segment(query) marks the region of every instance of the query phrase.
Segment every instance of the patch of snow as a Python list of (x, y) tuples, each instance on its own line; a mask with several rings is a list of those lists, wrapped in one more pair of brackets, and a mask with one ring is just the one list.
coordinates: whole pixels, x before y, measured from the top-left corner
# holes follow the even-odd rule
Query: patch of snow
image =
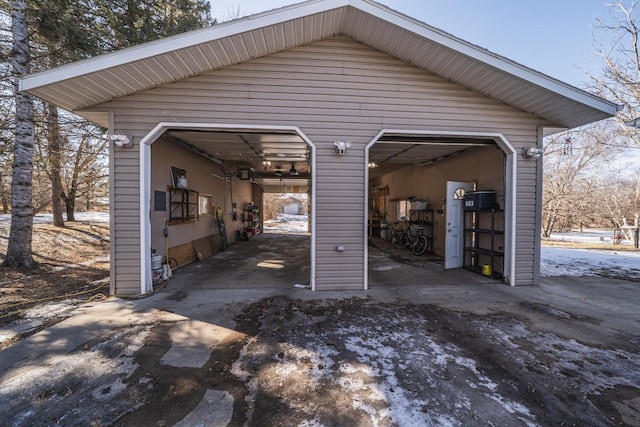
[[(80, 416), (100, 416), (101, 412), (114, 410), (121, 411), (132, 406), (129, 399), (109, 399), (125, 390), (127, 381), (139, 366), (135, 361), (135, 354), (150, 334), (153, 324), (145, 321), (144, 315), (136, 325), (105, 337), (103, 341), (89, 348), (71, 352), (67, 354), (51, 356), (46, 363), (34, 367), (4, 381), (0, 390), (0, 401), (7, 401), (18, 396), (33, 396), (34, 399), (24, 398), (14, 407), (17, 411), (29, 404), (30, 410), (22, 410), (14, 425), (35, 425), (43, 420), (32, 418), (42, 415), (42, 411), (46, 409), (53, 419), (62, 419), (70, 413), (64, 408), (73, 407), (80, 408), (86, 406), (101, 409), (93, 412), (72, 415), (73, 424), (89, 425), (88, 421)], [(113, 404), (104, 406), (98, 403), (108, 398)]]
[(374, 267), (373, 266), (373, 270), (378, 271), (388, 271), (402, 267), (398, 264), (392, 264), (390, 265), (382, 265)]
[[(597, 244), (597, 243), (604, 244), (612, 244), (614, 241), (614, 231), (611, 229), (584, 229), (582, 232), (574, 230), (564, 233), (555, 232), (551, 233), (550, 240), (555, 241), (573, 242)], [(633, 242), (627, 239), (623, 239), (620, 244), (629, 245), (633, 244)]]
[(110, 400), (112, 399), (126, 389), (126, 385), (123, 383), (121, 378), (117, 378), (114, 382), (106, 385), (101, 385), (92, 392), (92, 396), (97, 400)]
[(306, 420), (299, 424), (298, 423), (298, 427), (324, 427), (324, 425), (316, 418), (312, 419), (314, 420)]
[(264, 221), (264, 231), (287, 233), (308, 233), (308, 215), (279, 214), (277, 219), (269, 219)]
[[(109, 223), (109, 212), (76, 212), (75, 215), (76, 222), (108, 223)], [(34, 215), (33, 222), (35, 224), (46, 224), (53, 223), (53, 215), (45, 213), (43, 214), (38, 214)], [(0, 225), (9, 225), (11, 220), (11, 214), (0, 214)], [(64, 222), (68, 220), (65, 212), (63, 215)]]
[(640, 252), (618, 251), (595, 250), (549, 247), (542, 247), (541, 274), (544, 277), (561, 276), (597, 276), (607, 271), (615, 273), (625, 274), (632, 279), (640, 279)]
[(0, 345), (20, 335), (27, 334), (34, 331), (43, 325), (48, 320), (55, 317), (68, 317), (72, 315), (75, 308), (75, 300), (69, 300), (61, 302), (49, 302), (24, 311), (22, 315), (22, 318), (0, 329)]

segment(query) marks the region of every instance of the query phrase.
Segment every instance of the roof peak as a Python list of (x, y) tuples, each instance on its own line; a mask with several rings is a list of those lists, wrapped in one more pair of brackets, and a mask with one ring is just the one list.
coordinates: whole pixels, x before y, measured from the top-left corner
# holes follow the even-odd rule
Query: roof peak
[[(618, 106), (596, 96), (515, 62), (371, 0), (309, 0), (291, 5), (105, 54), (27, 76), (20, 81), (20, 88), (69, 110), (79, 111), (106, 101), (273, 53), (307, 44), (336, 35), (344, 35), (441, 77), (535, 114), (566, 127), (573, 127), (614, 115)], [(541, 103), (530, 103), (496, 83), (500, 82), (543, 94), (565, 98), (590, 110), (589, 118), (575, 119)]]

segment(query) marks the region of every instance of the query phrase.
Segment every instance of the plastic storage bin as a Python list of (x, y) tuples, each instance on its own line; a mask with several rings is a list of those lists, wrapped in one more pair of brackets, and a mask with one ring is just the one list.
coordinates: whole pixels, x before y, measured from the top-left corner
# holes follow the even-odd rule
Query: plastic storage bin
[(467, 192), (464, 197), (464, 209), (469, 211), (473, 211), (488, 210), (496, 207), (495, 196), (495, 191), (488, 190), (486, 191), (479, 191)]

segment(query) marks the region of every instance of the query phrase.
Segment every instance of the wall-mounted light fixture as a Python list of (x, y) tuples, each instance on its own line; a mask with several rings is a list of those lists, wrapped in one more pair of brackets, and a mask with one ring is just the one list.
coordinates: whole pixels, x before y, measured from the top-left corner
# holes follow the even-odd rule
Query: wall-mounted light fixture
[(336, 153), (340, 155), (344, 155), (346, 153), (346, 149), (351, 147), (351, 142), (347, 141), (335, 141), (334, 144)]
[(133, 147), (133, 138), (129, 136), (125, 135), (109, 135), (109, 139), (118, 147), (122, 148), (126, 148), (128, 149)]
[(535, 159), (539, 158), (542, 154), (543, 150), (537, 147), (530, 147), (528, 148), (523, 148), (522, 150), (522, 154), (523, 158), (528, 159)]

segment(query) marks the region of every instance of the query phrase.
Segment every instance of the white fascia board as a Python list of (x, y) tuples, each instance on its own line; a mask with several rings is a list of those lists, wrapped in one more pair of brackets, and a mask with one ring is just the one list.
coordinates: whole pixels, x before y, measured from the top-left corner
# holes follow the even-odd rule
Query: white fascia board
[(285, 22), (349, 5), (350, 0), (313, 0), (274, 10), (260, 13), (236, 20), (165, 38), (135, 46), (118, 51), (104, 54), (91, 58), (60, 66), (53, 69), (31, 74), (21, 79), (19, 85), (20, 91), (25, 91), (96, 72), (180, 50), (215, 40), (224, 38)]
[(475, 45), (415, 19), (370, 0), (351, 0), (350, 4), (365, 12), (406, 30), (488, 65), (560, 95), (604, 112), (613, 116), (624, 107), (606, 100), (539, 72)]

